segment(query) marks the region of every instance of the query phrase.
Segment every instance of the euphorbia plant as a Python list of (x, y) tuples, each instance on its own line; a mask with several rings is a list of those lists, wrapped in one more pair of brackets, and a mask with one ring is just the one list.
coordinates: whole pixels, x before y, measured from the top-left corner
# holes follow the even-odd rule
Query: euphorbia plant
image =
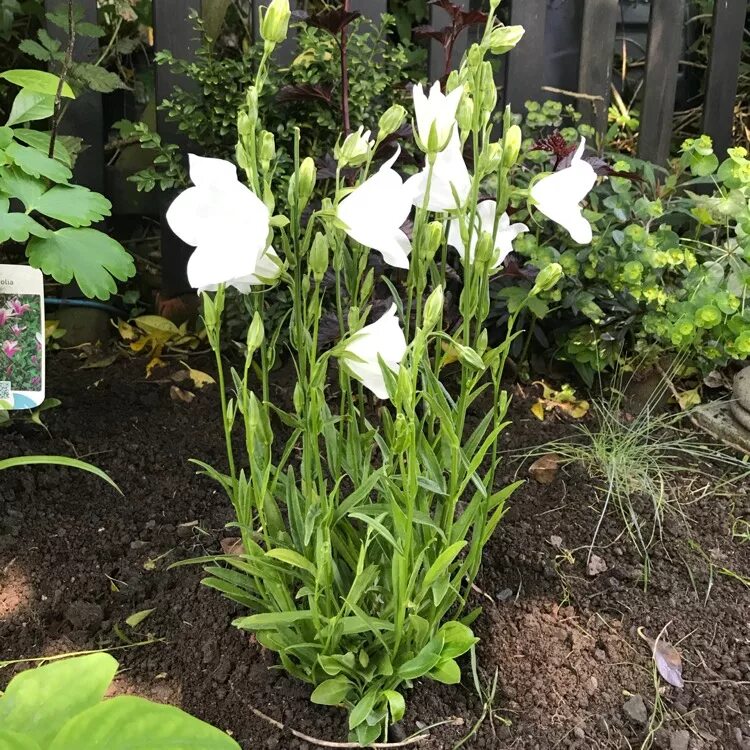
[[(267, 45), (254, 82), (238, 120), (237, 160), (247, 184), (240, 184), (234, 166), (219, 160), (191, 158), (192, 188), (179, 196), (167, 215), (173, 230), (196, 248), (188, 269), (191, 281), (203, 294), (207, 335), (217, 357), (227, 453), (227, 471), (199, 464), (222, 485), (236, 510), (236, 525), (242, 538), (242, 554), (208, 557), (205, 582), (252, 611), (234, 622), (278, 654), (284, 668), (315, 686), (311, 700), (348, 708), (352, 738), (369, 745), (405, 714), (404, 689), (423, 676), (449, 684), (461, 680), (457, 659), (477, 641), (469, 626), (479, 611), (465, 612), (484, 548), (517, 484), (496, 488), (497, 438), (506, 425), (508, 398), (500, 383), (513, 334), (513, 315), (504, 341), (491, 347), (483, 324), (489, 312), (489, 279), (525, 225), (510, 222), (510, 207), (522, 211), (530, 193), (512, 188), (509, 178), (520, 154), (520, 132), (505, 118), (505, 132), (500, 140), (492, 138), (491, 114), (497, 102), (491, 63), (485, 60), (492, 48), (507, 51), (521, 37), (518, 29), (502, 27), (494, 19), (499, 0), (492, 0), (481, 39), (446, 83), (447, 97), (437, 85), (426, 98), (421, 87), (415, 87), (416, 142), (425, 155), (424, 169), (405, 183), (397, 171), (399, 147), (391, 147), (390, 158), (379, 168), (373, 164), (376, 149), (402, 124), (403, 112), (396, 108), (381, 118), (376, 138), (360, 129), (339, 143), (338, 174), (334, 198), (317, 207), (308, 207), (316, 174), (312, 158), (302, 159), (295, 148), (295, 171), (288, 191), (289, 216), (274, 215), (274, 139), (264, 130), (257, 104), (265, 80), (267, 60), (288, 22), (288, 2), (276, 0), (267, 9), (261, 27)], [(267, 330), (263, 319), (264, 291), (271, 284), (286, 284), (294, 301), (286, 324), (297, 379), (291, 409), (270, 400), (269, 376), (278, 331)], [(249, 293), (256, 311), (247, 333), (245, 367), (231, 370), (230, 395), (220, 355), (220, 329), (227, 285)], [(580, 227), (579, 166), (538, 185), (547, 214)], [(461, 251), (463, 283), (456, 326), (448, 326), (443, 299), (450, 246)], [(371, 249), (400, 273), (385, 281), (393, 293), (386, 312), (379, 318), (373, 313), (374, 269), (369, 263)], [(333, 287), (340, 340), (327, 349), (319, 341), (326, 289)], [(528, 298), (552, 287), (562, 274), (556, 263), (542, 270)], [(245, 449), (241, 460), (234, 451), (232, 433), (242, 427)], [(468, 145), (474, 154), (474, 174), (465, 166), (463, 151)], [(555, 209), (551, 179), (565, 192)], [(357, 170), (352, 182), (342, 176), (344, 168)], [(410, 238), (402, 226), (412, 214)], [(250, 373), (259, 372), (257, 393)]]

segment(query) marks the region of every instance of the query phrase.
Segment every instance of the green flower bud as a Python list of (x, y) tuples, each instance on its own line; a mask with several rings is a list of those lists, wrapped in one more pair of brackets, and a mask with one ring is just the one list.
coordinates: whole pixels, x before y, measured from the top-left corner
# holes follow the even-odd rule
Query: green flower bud
[(522, 142), (522, 133), (521, 128), (517, 125), (511, 125), (506, 131), (503, 140), (503, 166), (507, 169), (512, 168), (516, 163), (520, 153)]
[(252, 132), (258, 119), (258, 92), (256, 86), (253, 85), (248, 88), (246, 95), (246, 112), (249, 125), (245, 126), (249, 128), (248, 132)]
[(237, 123), (238, 132), (240, 136), (247, 136), (251, 135), (254, 129), (254, 123), (246, 111), (240, 110), (238, 114)]
[(472, 348), (458, 343), (454, 341), (453, 346), (456, 350), (459, 361), (463, 364), (473, 369), (481, 371), (485, 369), (485, 365), (480, 355)]
[(425, 304), (424, 311), (423, 327), (428, 330), (432, 330), (438, 323), (443, 312), (444, 298), (443, 290), (442, 286), (437, 286), (429, 296)]
[(457, 120), (459, 127), (462, 131), (470, 131), (473, 124), (474, 108), (474, 104), (473, 100), (470, 96), (464, 95), (457, 111)]
[(329, 248), (326, 236), (318, 231), (313, 241), (309, 259), (310, 267), (313, 273), (316, 282), (320, 282), (328, 268), (329, 262)]
[(273, 44), (277, 44), (285, 40), (287, 36), (289, 23), (291, 15), (289, 0), (272, 0), (262, 16), (260, 26), (260, 32), (262, 37), (265, 41)]
[(270, 167), (270, 165), (276, 154), (275, 140), (273, 133), (265, 130), (260, 133), (258, 152), (261, 171), (266, 172)]
[(478, 337), (476, 346), (477, 352), (482, 356), (487, 349), (488, 343), (488, 332), (486, 328), (483, 328), (480, 333)]
[(444, 238), (444, 229), (442, 223), (438, 221), (432, 221), (425, 228), (423, 236), (423, 243), (421, 247), (421, 258), (427, 263), (431, 262), (442, 243)]
[(492, 236), (490, 233), (482, 231), (477, 243), (475, 257), (475, 262), (479, 265), (487, 266), (492, 261), (495, 248)]
[(258, 312), (256, 312), (247, 331), (246, 344), (249, 356), (259, 348), (263, 342), (265, 334), (263, 322), (262, 318)]
[(519, 43), (525, 32), (523, 26), (504, 26), (500, 25), (495, 27), (490, 34), (489, 45), (492, 53), (496, 55), (505, 54), (513, 49)]
[(295, 410), (298, 415), (302, 415), (305, 403), (304, 391), (300, 383), (297, 382), (294, 389), (293, 396), (293, 403)]
[(337, 144), (334, 150), (334, 158), (338, 161), (340, 166), (358, 166), (366, 162), (370, 155), (371, 150), (374, 144), (371, 140), (371, 130), (364, 131), (361, 125), (356, 132), (352, 133), (346, 138), (341, 146)]
[(541, 270), (537, 276), (535, 284), (530, 294), (535, 295), (553, 289), (564, 274), (562, 267), (559, 263), (550, 263)]
[(503, 156), (503, 148), (500, 142), (489, 143), (487, 148), (480, 153), (479, 170), (483, 175), (487, 175), (496, 172), (502, 162)]
[(406, 109), (400, 104), (393, 105), (380, 117), (378, 125), (378, 138), (382, 140), (393, 133), (399, 130), (405, 122), (407, 115)]
[(307, 157), (300, 163), (299, 174), (299, 193), (300, 209), (307, 205), (313, 193), (317, 177), (317, 172), (314, 161), (311, 157)]

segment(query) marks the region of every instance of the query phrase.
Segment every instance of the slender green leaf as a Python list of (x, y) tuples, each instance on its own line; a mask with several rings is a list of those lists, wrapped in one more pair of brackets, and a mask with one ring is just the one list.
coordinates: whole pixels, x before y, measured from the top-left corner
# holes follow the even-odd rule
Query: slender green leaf
[(313, 619), (313, 613), (309, 610), (291, 610), (293, 611), (274, 612), (262, 613), (235, 619), (232, 624), (236, 627), (247, 630), (272, 630), (293, 625), (299, 622), (305, 622)]
[(375, 706), (378, 698), (378, 689), (370, 689), (359, 701), (352, 710), (349, 715), (349, 729), (352, 730), (364, 722), (365, 722), (368, 716)]
[(299, 568), (308, 572), (315, 577), (317, 574), (317, 569), (313, 563), (294, 550), (282, 548), (276, 548), (267, 552), (266, 556), (273, 559), (278, 560), (292, 566)]
[(383, 694), (388, 703), (392, 723), (398, 723), (403, 717), (405, 713), (405, 700), (402, 694), (394, 690), (385, 690)]
[(425, 575), (422, 585), (426, 591), (438, 577), (444, 574), (446, 570), (466, 545), (467, 541), (457, 541), (441, 552), (430, 567)]
[(85, 462), (75, 459), (63, 456), (24, 456), (0, 460), (0, 470), (32, 465), (56, 465), (71, 468), (79, 469), (93, 474), (108, 483), (116, 490), (122, 494), (119, 488), (111, 479), (107, 474), (97, 467)]

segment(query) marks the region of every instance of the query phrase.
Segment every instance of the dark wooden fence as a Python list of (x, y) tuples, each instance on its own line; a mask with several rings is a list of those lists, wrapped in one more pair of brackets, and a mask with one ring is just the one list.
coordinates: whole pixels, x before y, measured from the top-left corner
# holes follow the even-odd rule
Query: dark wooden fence
[[(661, 164), (669, 155), (680, 56), (682, 49), (686, 0), (650, 0), (651, 7), (642, 96), (639, 156)], [(748, 0), (715, 0), (713, 31), (704, 99), (703, 131), (712, 136), (717, 153), (724, 153), (731, 141), (734, 108)], [(606, 128), (614, 46), (620, 11), (620, 0), (568, 0), (582, 5), (577, 95), (588, 121), (600, 130)], [(516, 49), (508, 55), (503, 77), (498, 83), (500, 104), (508, 103), (520, 113), (526, 100), (550, 98), (544, 90), (545, 29), (549, 0), (504, 0), (510, 7), (510, 23), (525, 26), (526, 34)], [(104, 131), (101, 97), (90, 93), (74, 102), (66, 116), (66, 129), (84, 138), (90, 146), (79, 166), (78, 179), (98, 190), (107, 183), (103, 145)], [(189, 10), (208, 6), (216, 0), (153, 0), (155, 48), (169, 50), (178, 58), (191, 58), (197, 37), (188, 16)], [(165, 286), (172, 291), (179, 288), (184, 272), (174, 237), (166, 233), (163, 244)], [(351, 0), (351, 8), (375, 20), (388, 9), (388, 0)], [(165, 65), (156, 67), (156, 100), (165, 98), (178, 81)], [(443, 70), (443, 51), (435, 41), (429, 55), (429, 78), (438, 78)], [(174, 126), (160, 117), (157, 130), (168, 140), (180, 140)], [(439, 28), (448, 22), (445, 10), (432, 6), (432, 23)], [(453, 51), (456, 65), (470, 41), (465, 31)], [(96, 17), (96, 0), (79, 0), (91, 21)], [(466, 8), (486, 6), (488, 0), (453, 0)], [(250, 4), (256, 20), (258, 7), (267, 4), (267, 0), (238, 0)], [(49, 8), (59, 7), (65, 0), (46, 0)], [(85, 59), (90, 50), (78, 48), (76, 54)], [(293, 41), (281, 53), (292, 54)]]

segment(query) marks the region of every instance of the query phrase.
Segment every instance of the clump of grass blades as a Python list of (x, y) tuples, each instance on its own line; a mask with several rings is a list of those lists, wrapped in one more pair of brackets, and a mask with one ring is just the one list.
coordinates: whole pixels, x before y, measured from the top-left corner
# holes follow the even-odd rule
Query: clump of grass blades
[[(649, 576), (649, 551), (656, 540), (663, 541), (663, 526), (666, 513), (673, 512), (686, 519), (683, 506), (688, 479), (705, 477), (708, 482), (715, 482), (713, 493), (726, 482), (738, 479), (737, 471), (746, 476), (749, 467), (741, 460), (729, 454), (721, 447), (706, 441), (706, 436), (685, 425), (686, 413), (656, 410), (668, 386), (668, 374), (643, 408), (635, 415), (628, 413), (622, 388), (612, 387), (607, 395), (592, 404), (591, 422), (575, 424), (575, 435), (547, 443), (533, 451), (532, 457), (553, 452), (558, 455), (562, 466), (575, 463), (580, 464), (597, 483), (601, 502), (601, 510), (589, 549), (590, 557), (606, 515), (612, 510), (616, 511), (622, 520), (625, 532), (643, 560), (645, 584)], [(717, 471), (722, 469), (725, 475), (733, 470), (733, 476), (717, 479)]]

